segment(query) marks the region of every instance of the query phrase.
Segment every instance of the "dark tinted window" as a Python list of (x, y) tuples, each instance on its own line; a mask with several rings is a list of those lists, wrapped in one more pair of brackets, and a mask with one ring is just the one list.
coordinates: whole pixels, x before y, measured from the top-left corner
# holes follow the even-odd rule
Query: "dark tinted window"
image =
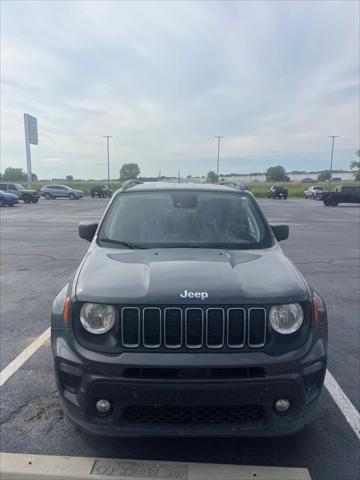
[(256, 248), (270, 246), (272, 242), (272, 237), (262, 215), (253, 199), (248, 194), (236, 193), (186, 191), (177, 191), (131, 192), (119, 195), (113, 203), (105, 219), (100, 232), (100, 237), (114, 240), (140, 244), (146, 246), (177, 247)]

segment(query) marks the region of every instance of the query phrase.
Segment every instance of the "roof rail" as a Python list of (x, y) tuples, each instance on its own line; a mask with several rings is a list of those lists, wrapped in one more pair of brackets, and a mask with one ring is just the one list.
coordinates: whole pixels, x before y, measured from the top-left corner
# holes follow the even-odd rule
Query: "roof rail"
[(131, 188), (139, 184), (140, 184), (144, 183), (140, 180), (138, 179), (129, 179), (123, 183), (122, 188), (124, 190)]

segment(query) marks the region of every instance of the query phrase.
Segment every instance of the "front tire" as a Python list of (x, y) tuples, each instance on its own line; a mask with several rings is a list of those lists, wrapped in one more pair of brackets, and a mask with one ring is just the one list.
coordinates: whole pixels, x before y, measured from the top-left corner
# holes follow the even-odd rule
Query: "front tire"
[(2, 200), (0, 200), (0, 207), (4, 207), (6, 205), (4, 201)]
[(44, 198), (48, 200), (52, 199), (51, 198), (51, 197), (50, 193), (46, 192), (44, 195)]
[(72, 193), (69, 194), (69, 199), (72, 200), (76, 199), (75, 198), (75, 195)]
[(24, 203), (28, 204), (32, 202), (32, 201), (31, 197), (26, 195), (27, 196), (25, 196), (21, 199), (25, 202)]

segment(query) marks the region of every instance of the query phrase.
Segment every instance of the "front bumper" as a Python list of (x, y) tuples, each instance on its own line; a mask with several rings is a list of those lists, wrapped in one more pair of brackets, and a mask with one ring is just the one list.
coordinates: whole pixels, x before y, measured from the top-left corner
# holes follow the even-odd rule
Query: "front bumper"
[[(77, 345), (75, 349), (70, 347), (75, 340), (68, 341), (69, 331), (59, 330), (52, 331), (52, 346), (57, 381), (67, 415), (81, 428), (94, 434), (112, 436), (269, 436), (294, 434), (313, 418), (317, 399), (321, 391), (326, 369), (326, 354), (323, 342), (320, 338), (312, 346), (307, 345), (297, 351), (271, 358), (262, 352), (225, 354), (219, 353), (124, 353), (120, 355), (107, 355), (91, 352)], [(98, 399), (107, 399), (111, 404), (111, 412), (105, 416), (98, 414), (94, 405)], [(273, 405), (278, 398), (287, 398), (290, 402), (290, 407), (286, 414), (277, 413)], [(213, 376), (210, 371), (217, 371)], [(237, 376), (230, 373), (237, 371)]]

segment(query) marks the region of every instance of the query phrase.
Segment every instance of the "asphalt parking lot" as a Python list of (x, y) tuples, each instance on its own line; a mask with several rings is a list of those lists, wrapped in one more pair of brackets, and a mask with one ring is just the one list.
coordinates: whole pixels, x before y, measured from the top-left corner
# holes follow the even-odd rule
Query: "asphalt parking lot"
[[(359, 479), (360, 459), (359, 440), (326, 389), (322, 393), (318, 420), (294, 437), (271, 439), (136, 439), (118, 440), (90, 439), (77, 431), (63, 415), (54, 380), (49, 342), (45, 342), (14, 374), (1, 388), (1, 452), (8, 452), (59, 455), (72, 455), (123, 458), (298, 467), (308, 468), (313, 480), (355, 480)], [(108, 200), (86, 198), (80, 201), (59, 200), (53, 201), (40, 200), (38, 204), (22, 205), (1, 209), (1, 350), (0, 365), (1, 371), (34, 340), (48, 328), (51, 301), (78, 265), (88, 246), (87, 242), (78, 238), (77, 225), (80, 220), (99, 220)], [(283, 200), (261, 200), (260, 204), (271, 222), (290, 224), (290, 239), (282, 244), (289, 257), (295, 262), (308, 281), (313, 284), (326, 300), (329, 318), (329, 370), (357, 410), (360, 411), (359, 308), (360, 264), (359, 254), (360, 238), (360, 207), (351, 204), (328, 209), (319, 202), (300, 199)]]

